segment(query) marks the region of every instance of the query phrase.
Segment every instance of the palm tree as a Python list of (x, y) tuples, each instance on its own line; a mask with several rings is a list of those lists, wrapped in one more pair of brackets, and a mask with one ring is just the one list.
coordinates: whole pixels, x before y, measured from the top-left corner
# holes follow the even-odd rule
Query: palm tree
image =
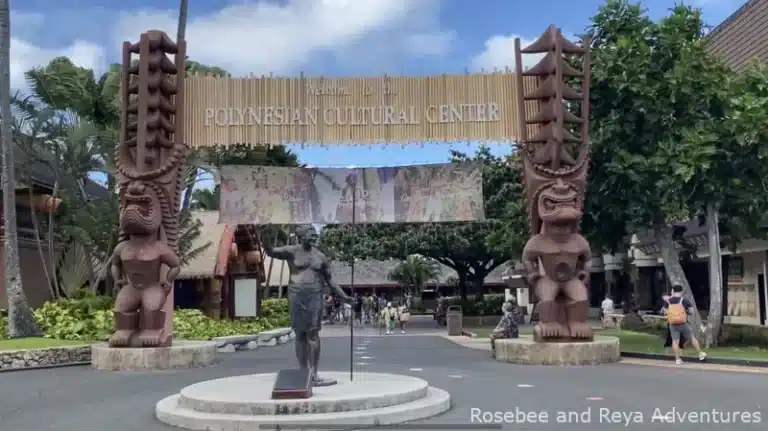
[(441, 272), (441, 268), (439, 264), (432, 259), (417, 255), (409, 255), (405, 260), (399, 263), (396, 267), (392, 269), (389, 275), (390, 279), (399, 283), (414, 295), (418, 295), (426, 283), (437, 278)]
[(0, 0), (0, 64), (2, 79), (0, 83), (0, 91), (1, 115), (0, 119), (2, 155), (2, 181), (3, 203), (4, 241), (4, 270), (8, 304), (8, 335), (13, 338), (40, 336), (42, 332), (36, 322), (27, 302), (22, 283), (18, 250), (15, 183), (15, 159), (11, 128), (12, 120), (10, 86), (10, 13), (8, 0)]
[(216, 184), (213, 189), (196, 189), (192, 194), (190, 208), (196, 210), (206, 210), (210, 211), (219, 209), (220, 195), (220, 185)]

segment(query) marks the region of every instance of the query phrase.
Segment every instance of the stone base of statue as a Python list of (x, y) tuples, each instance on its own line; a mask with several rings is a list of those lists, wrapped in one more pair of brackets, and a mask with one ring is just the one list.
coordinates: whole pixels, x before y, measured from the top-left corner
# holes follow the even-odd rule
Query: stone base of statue
[(314, 386), (312, 397), (305, 399), (271, 399), (277, 373), (246, 375), (206, 381), (188, 386), (179, 393), (161, 400), (156, 406), (156, 416), (161, 422), (180, 428), (192, 430), (244, 431), (264, 429), (316, 430), (320, 428), (347, 429), (365, 428), (378, 425), (394, 425), (435, 416), (449, 410), (451, 406), (450, 396), (446, 391), (432, 387), (424, 380), (412, 376), (372, 373), (357, 373), (351, 383), (348, 372), (320, 372), (321, 378), (337, 380), (337, 384), (323, 387)]
[(217, 347), (215, 341), (196, 341), (174, 340), (170, 347), (145, 348), (116, 348), (110, 347), (105, 343), (92, 345), (91, 363), (94, 369), (106, 371), (143, 371), (177, 369), (201, 367), (212, 365), (216, 362)]
[(620, 345), (617, 337), (595, 335), (593, 341), (553, 342), (535, 342), (532, 336), (521, 336), (515, 339), (499, 339), (495, 340), (496, 360), (503, 362), (522, 364), (543, 365), (592, 365), (618, 362), (620, 358)]

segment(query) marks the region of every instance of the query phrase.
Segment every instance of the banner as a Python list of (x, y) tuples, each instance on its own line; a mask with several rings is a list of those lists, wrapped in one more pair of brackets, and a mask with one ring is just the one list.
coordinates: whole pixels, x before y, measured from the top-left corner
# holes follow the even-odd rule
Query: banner
[[(494, 72), (456, 75), (347, 78), (295, 77), (252, 77), (242, 78), (190, 75), (185, 79), (184, 135), (186, 143), (193, 148), (221, 145), (245, 144), (254, 146), (296, 144), (364, 145), (394, 142), (404, 144), (492, 141), (497, 142), (517, 142), (519, 138), (519, 84), (526, 95), (536, 90), (536, 77), (521, 78), (509, 71)], [(528, 101), (523, 104), (529, 118), (538, 112), (538, 101)], [(533, 136), (537, 128), (531, 128), (529, 135)]]
[(220, 223), (233, 224), (316, 224), (480, 221), (485, 219), (482, 186), (482, 165), (473, 163), (463, 164), (441, 164), (417, 166), (347, 169), (339, 168), (298, 168), (226, 165), (221, 168)]

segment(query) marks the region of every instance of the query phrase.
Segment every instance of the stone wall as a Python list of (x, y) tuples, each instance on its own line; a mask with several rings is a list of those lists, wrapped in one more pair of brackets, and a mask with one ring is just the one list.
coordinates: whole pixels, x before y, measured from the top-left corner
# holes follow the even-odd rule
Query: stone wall
[(0, 370), (18, 369), (79, 363), (90, 363), (91, 359), (91, 347), (88, 345), (81, 346), (61, 347), (57, 348), (20, 350), (10, 351), (0, 351)]

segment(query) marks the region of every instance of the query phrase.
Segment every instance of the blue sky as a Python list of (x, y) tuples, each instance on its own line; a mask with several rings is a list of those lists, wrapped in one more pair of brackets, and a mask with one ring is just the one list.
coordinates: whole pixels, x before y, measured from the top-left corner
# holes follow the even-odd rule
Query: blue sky
[[(437, 74), (513, 66), (513, 38), (532, 40), (553, 23), (569, 34), (579, 34), (589, 24), (589, 19), (603, 2), (598, 0), (553, 0), (529, 1), (507, 0), (277, 0), (263, 1), (191, 0), (187, 36), (189, 56), (194, 60), (222, 67), (236, 75), (270, 73), (292, 75), (302, 72), (312, 75)], [(135, 40), (140, 32), (150, 28), (159, 28), (175, 35), (177, 1), (147, 0), (70, 0), (66, 2), (47, 0), (12, 1), (12, 86), (24, 88), (23, 71), (42, 64), (59, 55), (66, 55), (82, 65), (102, 72), (108, 63), (119, 61), (121, 40)], [(303, 163), (319, 166), (376, 166), (442, 162), (448, 159), (448, 147), (472, 153), (477, 145), (463, 143), (451, 145), (364, 147), (294, 148)], [(688, 0), (689, 4), (701, 7), (708, 24), (716, 25), (744, 3), (740, 0)], [(653, 17), (659, 17), (676, 2), (669, 0), (649, 0), (642, 2)], [(509, 145), (493, 145), (494, 154), (509, 152)]]

